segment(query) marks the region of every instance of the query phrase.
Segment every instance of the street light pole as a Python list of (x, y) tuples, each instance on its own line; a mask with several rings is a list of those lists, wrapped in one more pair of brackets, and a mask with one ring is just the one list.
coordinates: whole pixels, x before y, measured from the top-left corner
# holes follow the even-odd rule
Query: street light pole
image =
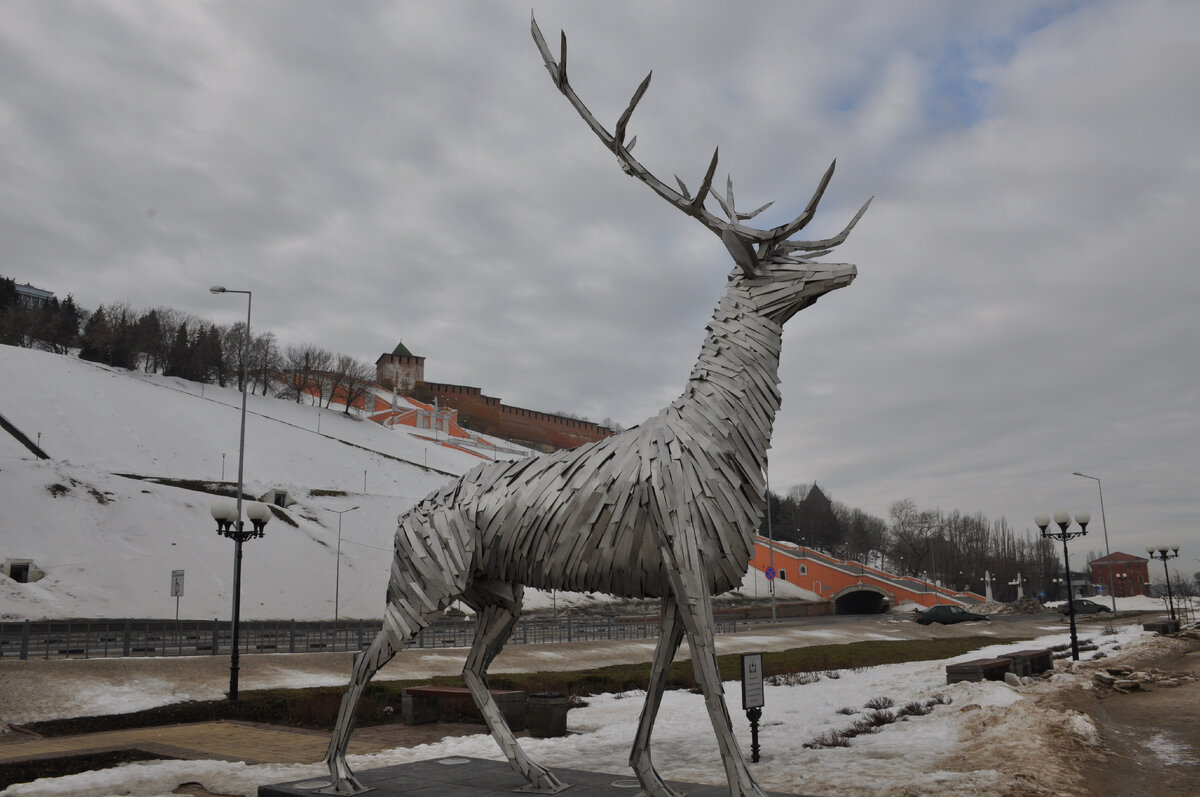
[(1179, 557), (1179, 544), (1171, 545), (1169, 553), (1167, 546), (1161, 546), (1157, 548), (1148, 545), (1146, 549), (1151, 559), (1158, 559), (1163, 562), (1168, 596), (1169, 615), (1172, 622), (1177, 620), (1173, 602), (1173, 597), (1171, 588), (1169, 571), (1166, 564), (1167, 560)]
[[(772, 572), (777, 572), (774, 568), (774, 548), (771, 509), (771, 494), (769, 484), (769, 465), (764, 461), (764, 473), (766, 496), (766, 515), (768, 536), (769, 568)], [(774, 579), (769, 579), (769, 588), (771, 599), (771, 619), (772, 625), (778, 624), (777, 616), (776, 593)]]
[(1068, 532), (1072, 519), (1067, 512), (1060, 510), (1054, 513), (1053, 521), (1061, 531), (1057, 533), (1047, 531), (1051, 520), (1046, 514), (1040, 514), (1035, 517), (1035, 523), (1040, 529), (1043, 538), (1061, 540), (1063, 544), (1064, 556), (1065, 579), (1067, 590), (1070, 633), (1072, 657), (1074, 661), (1079, 661), (1079, 650), (1074, 603), (1072, 594), (1067, 541), (1086, 534), (1086, 528), (1090, 520), (1090, 514), (1084, 510), (1075, 514), (1075, 522), (1079, 524), (1081, 530), (1077, 532)]
[(214, 294), (234, 293), (247, 295), (247, 317), (241, 362), (241, 383), (242, 393), (240, 427), (237, 493), (236, 497), (238, 518), (241, 518), (244, 469), (245, 431), (246, 426), (247, 404), (247, 368), (250, 337), (250, 328), (252, 297), (252, 292), (239, 290), (228, 289), (222, 286), (212, 286), (209, 291)]
[(1103, 494), (1100, 478), (1074, 471), (1072, 475), (1096, 481), (1098, 487), (1102, 517), (1102, 526), (1106, 549), (1106, 557), (1109, 574), (1109, 587), (1113, 613), (1116, 612), (1113, 569), (1113, 563), (1109, 546), (1104, 509)]
[(337, 510), (329, 509), (325, 510), (338, 514), (338, 526), (337, 551), (337, 563), (335, 573), (335, 605), (334, 622), (336, 623), (338, 619), (339, 607), (340, 583), (340, 551), (342, 535), (342, 515), (360, 508), (358, 505), (345, 510)]
[[(240, 603), (241, 547), (247, 533), (243, 531), (242, 511), (244, 480), (244, 458), (248, 384), (247, 375), (252, 299), (252, 291), (228, 289), (222, 286), (212, 286), (209, 291), (214, 294), (234, 293), (247, 295), (247, 317), (241, 362), (241, 386), (242, 392), (239, 441), (238, 470), (235, 514), (231, 520), (224, 511), (222, 517), (218, 517), (215, 504), (212, 515), (218, 520), (219, 532), (235, 539), (234, 568), (233, 627), (233, 650), (231, 660), (230, 701), (237, 702), (238, 660), (238, 638)], [(222, 531), (220, 525), (223, 519), (228, 523), (236, 522), (237, 530), (228, 534), (229, 527)]]

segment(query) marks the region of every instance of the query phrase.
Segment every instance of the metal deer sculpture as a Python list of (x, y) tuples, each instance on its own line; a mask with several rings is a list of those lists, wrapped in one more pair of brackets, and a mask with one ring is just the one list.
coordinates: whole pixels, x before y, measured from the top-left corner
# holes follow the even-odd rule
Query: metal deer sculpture
[(733, 796), (762, 795), (735, 742), (715, 657), (711, 597), (742, 584), (765, 507), (764, 472), (774, 416), (780, 405), (777, 373), (784, 322), (825, 293), (849, 284), (857, 274), (854, 265), (812, 263), (846, 238), (870, 200), (838, 236), (820, 241), (790, 240), (809, 221), (834, 170), (828, 168), (806, 210), (788, 224), (761, 231), (743, 223), (756, 214), (737, 212), (731, 187), (715, 198), (727, 218), (718, 217), (705, 208), (717, 162), (716, 153), (695, 196), (678, 180), (679, 192), (659, 181), (632, 157), (624, 133), (632, 111), (650, 83), (647, 76), (611, 133), (599, 124), (566, 80), (566, 36), (556, 63), (534, 21), (531, 32), (555, 84), (627, 172), (720, 237), (736, 263), (684, 392), (677, 400), (641, 425), (598, 442), (530, 459), (484, 464), (427, 497), (399, 518), (382, 631), (356, 659), (326, 758), (334, 782), (328, 792), (352, 795), (364, 789), (347, 766), (345, 754), (360, 696), (371, 676), (457, 599), (475, 610), (478, 629), (462, 675), (492, 734), (513, 767), (529, 782), (525, 790), (552, 794), (567, 787), (523, 752), (490, 694), (485, 673), (517, 623), (524, 587), (597, 592), (662, 600), (661, 634), (630, 763), (648, 796), (674, 797), (651, 762), (650, 738), (672, 660), (685, 634)]

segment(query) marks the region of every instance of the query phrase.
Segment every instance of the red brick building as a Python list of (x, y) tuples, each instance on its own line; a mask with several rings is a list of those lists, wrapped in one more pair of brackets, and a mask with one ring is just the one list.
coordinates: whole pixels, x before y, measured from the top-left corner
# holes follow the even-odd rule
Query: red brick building
[(457, 421), (464, 427), (480, 433), (496, 436), (543, 451), (570, 448), (610, 436), (611, 430), (590, 421), (506, 405), (500, 399), (482, 394), (481, 388), (447, 383), (427, 382), (424, 377), (424, 357), (413, 355), (401, 342), (393, 352), (381, 355), (376, 362), (378, 384), (424, 403), (457, 410)]
[(1117, 597), (1148, 596), (1150, 581), (1148, 569), (1149, 559), (1116, 551), (1110, 555), (1093, 560), (1090, 564), (1091, 582), (1097, 586), (1103, 586), (1106, 593), (1109, 587), (1111, 566), (1113, 594)]

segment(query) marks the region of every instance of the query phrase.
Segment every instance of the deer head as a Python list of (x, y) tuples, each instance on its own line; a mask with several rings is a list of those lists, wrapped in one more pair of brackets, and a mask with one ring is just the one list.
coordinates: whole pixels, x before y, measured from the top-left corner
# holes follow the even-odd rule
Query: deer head
[[(839, 234), (828, 239), (807, 241), (790, 239), (810, 222), (835, 169), (836, 161), (829, 166), (804, 211), (788, 223), (764, 230), (744, 224), (774, 203), (768, 203), (748, 213), (739, 212), (736, 207), (731, 177), (727, 178), (725, 195), (721, 196), (711, 187), (718, 162), (718, 149), (714, 153), (696, 194), (692, 195), (683, 181), (676, 175), (677, 191), (657, 178), (632, 156), (636, 135), (626, 142), (626, 130), (634, 109), (649, 87), (652, 72), (639, 85), (611, 134), (598, 122), (570, 85), (567, 76), (567, 47), (565, 33), (560, 33), (560, 60), (555, 61), (535, 20), (531, 18), (531, 32), (553, 82), (605, 146), (616, 156), (623, 171), (639, 180), (672, 205), (697, 220), (721, 239), (741, 272), (730, 277), (744, 280), (751, 293), (760, 294), (763, 314), (781, 323), (828, 291), (848, 285), (855, 276), (854, 265), (814, 263), (813, 259), (828, 253), (844, 241), (872, 202), (869, 198)], [(724, 219), (709, 211), (705, 204), (711, 194), (724, 213)]]

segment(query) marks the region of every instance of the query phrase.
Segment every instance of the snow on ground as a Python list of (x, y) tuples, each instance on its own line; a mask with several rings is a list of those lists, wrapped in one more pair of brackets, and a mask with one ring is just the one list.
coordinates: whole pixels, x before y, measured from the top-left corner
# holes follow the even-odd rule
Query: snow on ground
[[(1167, 599), (1165, 595), (1161, 598), (1155, 598), (1140, 595), (1129, 597), (1119, 597), (1115, 599), (1117, 612), (1134, 611), (1167, 611)], [(1200, 599), (1175, 595), (1174, 600), (1175, 606), (1178, 608), (1187, 604), (1200, 607)], [(1111, 608), (1114, 599), (1102, 595), (1098, 595), (1085, 599), (1099, 604), (1107, 608)], [(1066, 600), (1047, 602), (1044, 606), (1056, 610), (1066, 605)]]
[[(763, 759), (752, 768), (763, 787), (775, 791), (851, 795), (995, 795), (1072, 792), (1070, 751), (1096, 745), (1099, 737), (1092, 721), (1081, 713), (1049, 709), (1044, 698), (1061, 689), (1090, 688), (1090, 665), (1058, 660), (1054, 676), (1017, 687), (997, 682), (945, 684), (944, 667), (949, 660), (910, 663), (833, 672), (805, 685), (767, 685), (760, 737)], [(183, 782), (198, 782), (212, 792), (253, 795), (259, 784), (316, 778), (324, 774), (320, 765), (249, 765), (214, 761), (174, 761), (132, 764), (115, 769), (11, 786), (4, 797), (90, 796), (99, 794), (168, 795)], [(543, 765), (628, 773), (627, 757), (641, 708), (641, 692), (588, 697), (588, 706), (568, 712), (570, 734), (565, 738), (521, 741), (529, 754)], [(724, 777), (701, 696), (678, 691), (665, 694), (654, 736), (655, 764), (667, 779), (722, 785)], [(501, 760), (501, 754), (489, 735), (481, 734), (350, 758), (351, 767), (358, 770), (447, 756), (465, 756)], [(889, 698), (897, 708), (914, 701), (947, 700), (925, 716), (913, 716), (851, 739), (847, 748), (805, 747), (827, 732), (844, 730), (866, 714), (865, 704), (873, 698)], [(1155, 643), (1155, 637), (1127, 624), (1114, 634), (1094, 636), (1108, 664)], [(1062, 644), (1066, 639), (1065, 630), (1024, 643), (988, 646), (953, 660), (992, 656), (1008, 650)], [(736, 734), (748, 754), (749, 726), (738, 706), (739, 683), (725, 683)], [(1166, 739), (1160, 744), (1164, 760), (1177, 752)]]

